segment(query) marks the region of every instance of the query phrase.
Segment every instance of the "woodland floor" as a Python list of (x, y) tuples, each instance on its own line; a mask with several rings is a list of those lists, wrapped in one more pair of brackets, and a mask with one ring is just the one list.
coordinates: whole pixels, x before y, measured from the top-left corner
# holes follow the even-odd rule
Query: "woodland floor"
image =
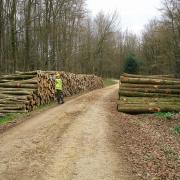
[(180, 139), (178, 134), (173, 130), (175, 126), (180, 125), (180, 117), (175, 116), (168, 120), (165, 120), (154, 115), (129, 115), (117, 112), (116, 105), (118, 84), (100, 90), (96, 90), (68, 101), (62, 105), (58, 105), (33, 116), (11, 128), (3, 131), (0, 135), (0, 179), (5, 180), (30, 180), (35, 179), (39, 180), (43, 179), (74, 180), (135, 180), (142, 179), (153, 180), (157, 179), (162, 180), (175, 180), (180, 178)]

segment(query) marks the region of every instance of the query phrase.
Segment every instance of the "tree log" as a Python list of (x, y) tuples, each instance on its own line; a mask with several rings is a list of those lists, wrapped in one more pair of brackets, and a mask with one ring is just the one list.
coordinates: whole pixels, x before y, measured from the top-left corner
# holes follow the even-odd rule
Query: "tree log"
[(140, 106), (130, 105), (118, 104), (117, 107), (118, 111), (126, 113), (147, 113), (162, 112), (180, 112), (180, 106), (175, 106), (175, 105), (170, 106), (166, 105), (160, 105), (154, 106), (156, 105), (148, 106), (149, 105)]
[(145, 88), (132, 88), (120, 87), (119, 91), (130, 91), (134, 92), (134, 91), (138, 92), (151, 93), (157, 93), (172, 94), (180, 94), (180, 89), (159, 89)]
[(127, 102), (123, 101), (118, 101), (117, 105), (118, 104), (121, 104), (123, 106), (133, 106), (131, 107), (136, 106), (134, 107), (139, 106), (137, 107), (142, 106), (142, 107), (147, 106), (164, 106), (162, 105), (167, 106), (180, 106), (180, 102), (165, 102), (161, 101), (163, 102), (158, 101), (154, 102), (156, 101), (152, 102), (154, 101), (145, 102), (141, 101), (141, 102), (139, 101), (135, 102), (125, 101)]
[(32, 95), (34, 91), (27, 91), (23, 90), (25, 91), (0, 91), (1, 94), (0, 95), (2, 94), (11, 95), (20, 95), (18, 96), (23, 95), (21, 96), (26, 95)]
[(0, 99), (0, 104), (22, 104), (20, 103), (24, 104), (28, 104), (30, 102), (27, 100), (22, 100), (14, 99), (10, 99), (6, 98), (8, 99)]
[(24, 109), (26, 108), (26, 105), (22, 104), (16, 104), (18, 105), (10, 104), (0, 104), (0, 109), (7, 110), (8, 109), (9, 110), (10, 109), (12, 110), (16, 110), (21, 109), (19, 110)]
[(3, 100), (7, 100), (5, 99), (12, 100), (16, 100), (14, 101), (19, 100), (28, 100), (32, 99), (32, 96), (30, 95), (21, 96), (13, 95), (0, 94), (0, 99)]
[(174, 80), (172, 79), (176, 80), (175, 75), (170, 74), (172, 75), (141, 75), (131, 74), (125, 73), (123, 74), (122, 75), (122, 76), (134, 78), (146, 78), (150, 79), (148, 78), (157, 79), (171, 79)]
[(180, 95), (176, 94), (178, 95), (174, 94), (170, 94), (160, 93), (147, 93), (135, 91), (121, 91), (123, 90), (119, 91), (119, 96), (134, 97), (175, 97), (179, 98), (180, 96)]
[(160, 79), (156, 79), (148, 78), (150, 79), (146, 78), (132, 78), (121, 76), (120, 80), (122, 84), (123, 83), (127, 83), (140, 84), (147, 84), (162, 85), (180, 85), (180, 80), (168, 80), (164, 79), (166, 80)]
[(1, 107), (0, 105), (0, 111), (3, 110), (24, 110), (26, 108), (23, 106), (15, 106), (17, 107), (14, 106), (10, 107), (12, 106), (5, 107)]
[(18, 88), (20, 87), (16, 88), (4, 88), (0, 87), (0, 92), (8, 91), (6, 92), (11, 91), (18, 91), (16, 92), (20, 91), (33, 92), (35, 92), (37, 90), (33, 88), (34, 89), (28, 88)]
[(16, 71), (16, 74), (23, 75), (34, 75), (32, 76), (39, 74), (41, 74), (41, 70), (37, 70), (35, 71), (30, 71), (26, 72)]
[(145, 97), (124, 97), (122, 95), (118, 101), (119, 103), (119, 101), (132, 103), (136, 102), (140, 103), (157, 102), (171, 102), (173, 103), (180, 102), (180, 96), (179, 98), (175, 97), (163, 97), (165, 98), (161, 97), (163, 98), (158, 97), (160, 98)]
[(10, 82), (12, 83), (5, 83), (1, 84), (0, 82), (0, 87), (3, 88), (24, 88), (33, 89), (37, 89), (38, 88), (37, 83), (35, 84), (25, 84)]
[(18, 80), (31, 79), (35, 77), (34, 75), (20, 75), (16, 74), (14, 75), (1, 75), (0, 78), (2, 80)]
[(145, 88), (160, 89), (180, 89), (180, 85), (161, 85), (147, 84), (133, 84), (127, 83), (123, 83), (119, 85), (121, 86), (119, 87), (126, 88), (133, 88), (131, 89), (136, 88)]
[(0, 113), (26, 113), (28, 111), (24, 109), (20, 110), (1, 110), (0, 108)]
[(8, 83), (13, 81), (11, 80), (0, 79), (0, 83)]

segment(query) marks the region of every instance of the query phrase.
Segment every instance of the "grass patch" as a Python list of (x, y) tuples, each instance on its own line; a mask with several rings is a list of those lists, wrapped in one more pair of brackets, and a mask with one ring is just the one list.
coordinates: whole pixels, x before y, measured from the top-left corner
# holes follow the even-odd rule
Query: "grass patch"
[(169, 120), (171, 120), (174, 114), (170, 112), (159, 112), (155, 113), (156, 116), (162, 119)]
[(44, 110), (54, 106), (55, 104), (54, 100), (53, 102), (51, 102), (48, 104), (44, 104), (37, 107), (37, 110)]
[(176, 134), (180, 135), (180, 126), (177, 126), (173, 128), (172, 131)]
[(14, 120), (18, 117), (19, 117), (20, 114), (8, 114), (2, 117), (0, 117), (0, 125), (3, 125), (8, 123)]
[[(15, 113), (9, 114), (11, 113), (4, 115), (6, 116), (0, 117), (0, 125), (4, 125), (14, 121), (18, 118), (22, 118), (21, 117), (23, 118), (25, 115), (25, 117), (30, 115), (31, 111), (30, 113), (28, 112), (26, 113)], [(44, 110), (48, 109), (56, 105), (54, 104), (56, 103), (52, 102), (51, 103), (38, 106), (35, 110), (36, 112), (40, 112)], [(32, 112), (34, 112), (33, 110)]]
[(116, 84), (118, 83), (114, 80), (116, 79), (111, 79), (107, 78), (109, 79), (103, 79), (104, 85), (105, 87)]

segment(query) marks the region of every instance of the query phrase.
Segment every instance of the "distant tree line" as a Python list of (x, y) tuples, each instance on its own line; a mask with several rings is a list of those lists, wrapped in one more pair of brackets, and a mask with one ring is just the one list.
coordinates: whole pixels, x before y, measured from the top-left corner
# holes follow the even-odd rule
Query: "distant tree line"
[(86, 9), (85, 0), (0, 0), (0, 73), (12, 73), (17, 70), (22, 71), (26, 71), (38, 69), (47, 70), (61, 70), (84, 73), (93, 73), (104, 76), (119, 76), (121, 59), (125, 50), (127, 51), (126, 39), (127, 35), (123, 35), (116, 26), (117, 24), (117, 17), (116, 13), (109, 15), (100, 12), (93, 20)]
[(145, 29), (142, 36), (141, 47), (140, 46), (141, 51), (139, 55), (142, 60), (143, 58), (143, 62), (142, 71), (149, 74), (176, 74), (179, 78), (180, 76), (180, 1), (178, 0), (163, 0), (162, 8), (160, 9), (162, 16), (162, 18), (158, 20), (157, 19), (151, 20)]
[(107, 14), (100, 12), (96, 17), (92, 18), (85, 5), (85, 0), (0, 0), (0, 73), (12, 73), (16, 71), (26, 71), (38, 69), (47, 70), (63, 70), (78, 73), (92, 73), (106, 77), (119, 77), (120, 73), (129, 69), (137, 68), (132, 73), (160, 74), (165, 73), (174, 73), (179, 74), (180, 70), (180, 6), (179, 0), (163, 0), (162, 12), (163, 18), (160, 20), (152, 20), (146, 27), (141, 37), (127, 31), (123, 32), (120, 27), (117, 13)]

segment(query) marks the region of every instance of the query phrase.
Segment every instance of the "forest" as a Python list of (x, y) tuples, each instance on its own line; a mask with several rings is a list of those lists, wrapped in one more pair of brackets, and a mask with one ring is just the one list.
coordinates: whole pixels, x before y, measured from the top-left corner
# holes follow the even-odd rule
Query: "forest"
[(5, 74), (13, 73), (16, 71), (28, 71), (40, 69), (43, 70), (61, 70), (75, 73), (94, 74), (105, 77), (118, 77), (124, 71), (129, 73), (142, 74), (175, 74), (178, 78), (180, 75), (180, 0), (163, 0), (160, 9), (161, 17), (152, 19), (144, 28), (143, 32), (137, 35), (127, 30), (123, 31), (119, 15), (115, 12), (107, 14), (100, 12), (94, 17), (89, 13), (85, 0), (0, 0), (0, 73)]

